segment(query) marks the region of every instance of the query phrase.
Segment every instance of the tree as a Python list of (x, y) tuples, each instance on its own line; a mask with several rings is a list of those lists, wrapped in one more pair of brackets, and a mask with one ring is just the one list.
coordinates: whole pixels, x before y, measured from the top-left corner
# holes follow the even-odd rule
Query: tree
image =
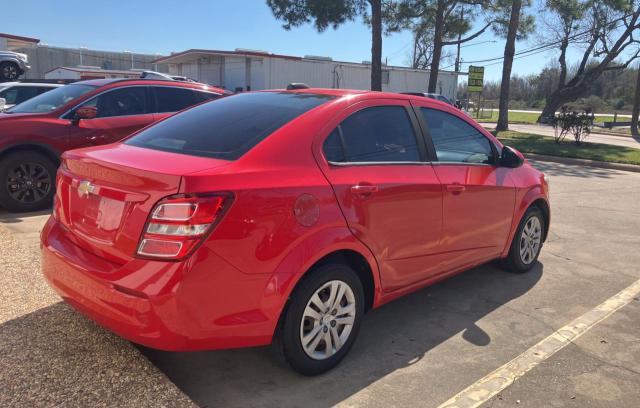
[[(382, 0), (267, 0), (267, 4), (271, 9), (276, 18), (284, 21), (283, 27), (287, 30), (305, 24), (313, 22), (318, 31), (322, 32), (330, 26), (336, 28), (349, 20), (354, 20), (358, 15), (363, 17), (370, 23), (372, 36), (371, 57), (371, 90), (382, 91)], [(370, 8), (371, 14), (369, 17), (367, 4)]]
[(637, 76), (634, 100), (632, 114), (632, 124), (631, 122), (632, 135), (636, 138), (640, 137), (639, 125), (640, 107), (640, 67), (639, 65)]
[(389, 31), (399, 31), (403, 29), (410, 29), (417, 26), (426, 27), (431, 30), (433, 41), (431, 56), (428, 92), (435, 93), (437, 88), (437, 80), (444, 46), (463, 44), (476, 38), (481, 35), (492, 25), (494, 21), (488, 21), (478, 30), (468, 35), (474, 21), (483, 7), (491, 9), (492, 0), (401, 0), (385, 6), (384, 11)]
[(499, 105), (499, 115), (496, 128), (497, 131), (503, 131), (508, 130), (509, 89), (513, 60), (515, 52), (515, 43), (520, 23), (520, 18), (522, 6), (522, 0), (513, 0), (511, 9), (504, 55), (502, 78)]
[[(640, 56), (640, 41), (635, 36), (640, 28), (640, 2), (636, 0), (581, 1), (575, 0), (548, 0), (546, 4), (547, 8), (556, 22), (557, 31), (560, 35), (559, 48), (560, 77), (557, 88), (546, 98), (546, 104), (538, 122), (549, 123), (558, 109), (566, 103), (574, 101), (588, 93), (595, 82), (606, 72), (624, 69)], [(582, 55), (571, 79), (568, 79), (567, 50), (571, 45), (582, 48)]]

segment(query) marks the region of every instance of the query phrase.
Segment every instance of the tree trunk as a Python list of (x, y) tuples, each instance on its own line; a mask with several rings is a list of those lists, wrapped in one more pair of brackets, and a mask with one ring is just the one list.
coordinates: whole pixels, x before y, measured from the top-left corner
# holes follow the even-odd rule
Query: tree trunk
[(372, 26), (372, 46), (371, 51), (372, 55), (371, 76), (371, 90), (376, 91), (382, 91), (382, 11), (381, 0), (370, 0), (372, 12), (371, 24)]
[(499, 105), (499, 115), (496, 130), (501, 131), (508, 130), (508, 110), (510, 93), (509, 92), (510, 80), (515, 50), (515, 42), (519, 26), (522, 0), (513, 0), (512, 5), (510, 20), (504, 54), (504, 58)]
[(572, 86), (566, 86), (553, 92), (546, 100), (546, 105), (538, 119), (538, 123), (550, 123), (556, 112), (564, 105), (569, 102), (573, 102), (579, 98), (584, 96), (588, 93), (590, 86), (582, 82), (580, 84)]
[(640, 137), (639, 123), (640, 109), (640, 65), (639, 65), (634, 99), (634, 103), (632, 113), (632, 125), (631, 127), (633, 136), (636, 138)]
[(434, 31), (434, 41), (432, 58), (430, 68), (428, 88), (428, 93), (436, 93), (439, 68), (443, 45), (443, 41), (444, 15), (444, 6), (441, 1), (438, 1)]

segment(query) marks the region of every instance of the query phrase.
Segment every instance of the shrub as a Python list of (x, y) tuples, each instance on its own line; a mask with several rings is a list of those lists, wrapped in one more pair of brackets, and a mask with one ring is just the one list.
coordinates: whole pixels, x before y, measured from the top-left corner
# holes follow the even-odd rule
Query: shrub
[(563, 106), (558, 114), (554, 118), (552, 122), (555, 132), (555, 139), (556, 143), (562, 143), (568, 134), (572, 134), (576, 144), (581, 145), (584, 140), (591, 131), (595, 116), (592, 110), (586, 108), (583, 112), (578, 112), (574, 110), (570, 110), (567, 106)]

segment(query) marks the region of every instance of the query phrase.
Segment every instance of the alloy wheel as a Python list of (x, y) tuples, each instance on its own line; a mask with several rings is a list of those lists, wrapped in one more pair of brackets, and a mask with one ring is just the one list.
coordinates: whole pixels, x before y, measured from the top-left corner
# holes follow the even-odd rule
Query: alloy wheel
[(12, 80), (13, 80), (19, 77), (17, 69), (13, 64), (6, 64), (2, 69), (2, 75), (5, 79)]
[(540, 249), (542, 234), (542, 226), (539, 218), (535, 216), (531, 216), (527, 221), (521, 233), (519, 250), (521, 261), (526, 265), (531, 264), (535, 259)]
[(348, 284), (340, 280), (332, 280), (324, 284), (312, 295), (305, 308), (300, 327), (300, 339), (305, 353), (314, 360), (324, 360), (334, 355), (342, 348), (349, 338), (355, 321), (356, 313), (355, 295)]
[(9, 171), (6, 181), (6, 187), (9, 194), (14, 200), (23, 203), (36, 203), (46, 198), (52, 187), (52, 177), (48, 170), (42, 165), (37, 163), (27, 162), (19, 165)]

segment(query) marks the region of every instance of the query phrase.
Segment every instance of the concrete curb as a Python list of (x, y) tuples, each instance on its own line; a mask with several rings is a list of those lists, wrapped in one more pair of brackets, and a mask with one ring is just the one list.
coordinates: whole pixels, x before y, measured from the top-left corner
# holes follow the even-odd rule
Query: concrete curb
[(530, 153), (523, 153), (529, 159), (540, 161), (552, 162), (570, 165), (579, 165), (591, 167), (635, 172), (640, 173), (640, 166), (636, 165), (606, 162), (584, 159), (542, 155)]

